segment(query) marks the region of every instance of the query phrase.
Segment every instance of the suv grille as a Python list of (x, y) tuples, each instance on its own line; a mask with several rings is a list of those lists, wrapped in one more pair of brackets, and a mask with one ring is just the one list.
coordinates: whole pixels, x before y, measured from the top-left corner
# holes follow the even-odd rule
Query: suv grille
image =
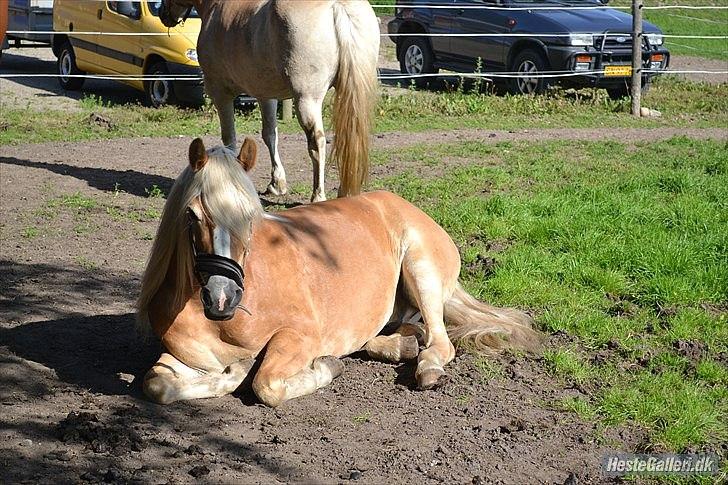
[(603, 41), (604, 43), (604, 49), (632, 49), (632, 37), (628, 34), (603, 34), (603, 35), (594, 35), (594, 47), (601, 50)]

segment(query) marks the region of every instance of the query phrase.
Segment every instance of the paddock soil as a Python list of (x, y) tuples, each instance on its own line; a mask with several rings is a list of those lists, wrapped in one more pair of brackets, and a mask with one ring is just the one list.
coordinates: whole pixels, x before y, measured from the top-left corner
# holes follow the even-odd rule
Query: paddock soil
[[(259, 404), (246, 384), (229, 397), (157, 406), (143, 399), (139, 380), (161, 352), (158, 343), (137, 338), (134, 329), (133, 302), (163, 202), (154, 186), (166, 193), (184, 163), (189, 138), (164, 138), (10, 146), (0, 147), (1, 228), (0, 288), (0, 482), (130, 482), (347, 483), (598, 483), (607, 481), (598, 471), (603, 455), (612, 450), (636, 451), (645, 448), (645, 432), (637, 427), (604, 428), (557, 409), (555, 401), (585, 392), (549, 376), (539, 357), (493, 356), (503, 373), (485, 373), (477, 357), (462, 352), (448, 368), (452, 379), (441, 390), (415, 392), (412, 364), (388, 365), (357, 355), (345, 358), (346, 372), (329, 387), (273, 410)], [(506, 139), (603, 138), (634, 141), (662, 139), (678, 134), (725, 139), (726, 130), (601, 130), (522, 132), (461, 132), (381, 135), (374, 141), (377, 148), (469, 139), (490, 143)], [(302, 136), (290, 135), (280, 141), (291, 185), (301, 187), (311, 178)], [(408, 168), (426, 176), (436, 176), (441, 167), (384, 165), (374, 167), (376, 178)], [(303, 202), (309, 195), (307, 185), (290, 196), (266, 202), (288, 206)], [(257, 187), (266, 187), (268, 162), (265, 158), (255, 172)], [(551, 335), (547, 345), (563, 342), (565, 335)], [(337, 183), (331, 169), (328, 188)]]

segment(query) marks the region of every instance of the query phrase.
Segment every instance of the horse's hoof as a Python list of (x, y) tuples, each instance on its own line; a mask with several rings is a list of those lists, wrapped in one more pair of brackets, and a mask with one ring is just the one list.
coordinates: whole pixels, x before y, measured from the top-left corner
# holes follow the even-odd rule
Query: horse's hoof
[(449, 378), (443, 369), (438, 368), (430, 368), (416, 375), (418, 390), (432, 390), (441, 387), (449, 382)]
[(321, 193), (313, 193), (311, 197), (310, 202), (313, 203), (326, 201), (326, 195)]
[(278, 184), (270, 183), (263, 194), (265, 195), (282, 196), (287, 194), (287, 184), (284, 182), (279, 182)]
[(331, 374), (332, 378), (333, 379), (339, 376), (343, 373), (344, 369), (344, 365), (342, 361), (338, 358), (333, 356), (324, 356), (317, 358), (314, 362), (314, 368), (321, 366), (326, 366)]
[(409, 360), (413, 359), (417, 357), (419, 353), (419, 345), (417, 337), (413, 335), (407, 336), (401, 336), (400, 353), (400, 360)]

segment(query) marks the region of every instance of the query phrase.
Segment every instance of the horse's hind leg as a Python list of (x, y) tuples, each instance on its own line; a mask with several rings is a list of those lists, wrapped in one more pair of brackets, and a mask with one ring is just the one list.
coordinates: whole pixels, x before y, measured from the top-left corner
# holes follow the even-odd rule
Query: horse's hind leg
[(326, 200), (325, 187), (326, 139), (322, 116), (322, 111), (323, 99), (317, 99), (306, 97), (302, 97), (296, 100), (299, 121), (306, 134), (308, 142), (308, 151), (313, 164), (313, 189), (311, 198), (311, 202), (316, 202)]
[(279, 155), (278, 148), (277, 109), (278, 103), (277, 99), (270, 99), (266, 100), (260, 99), (258, 101), (262, 115), (262, 137), (269, 151), (271, 162), (271, 181), (266, 190), (265, 194), (278, 195), (284, 195), (287, 191), (287, 184), (285, 171)]
[(434, 263), (417, 255), (422, 251), (416, 248), (410, 248), (403, 264), (403, 274), (409, 293), (416, 301), (424, 322), (424, 342), (426, 349), (419, 353), (416, 375), (417, 384), (420, 389), (431, 389), (441, 384), (446, 378), (444, 366), (454, 358), (455, 350), (447, 334), (443, 318), (444, 306), (444, 291), (442, 279)]
[(248, 374), (254, 363), (254, 359), (233, 363), (221, 372), (203, 373), (187, 366), (168, 353), (163, 353), (160, 358), (147, 373), (144, 378), (143, 389), (146, 396), (157, 403), (168, 404), (176, 401), (203, 398), (224, 396), (234, 391), (241, 384)]
[(269, 341), (264, 359), (253, 381), (253, 389), (260, 400), (268, 406), (276, 407), (288, 400), (315, 392), (319, 388), (326, 386), (343, 372), (343, 365), (338, 358), (329, 356), (315, 358), (310, 351), (312, 347), (311, 343), (302, 338), (296, 333), (289, 331), (284, 331), (277, 334)]

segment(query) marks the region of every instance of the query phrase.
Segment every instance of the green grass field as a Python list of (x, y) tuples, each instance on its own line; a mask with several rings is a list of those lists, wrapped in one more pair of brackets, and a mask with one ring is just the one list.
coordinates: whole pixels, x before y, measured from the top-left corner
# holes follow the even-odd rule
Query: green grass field
[[(474, 93), (471, 88), (443, 92), (403, 90), (382, 94), (375, 112), (376, 132), (469, 128), (495, 129), (601, 127), (711, 127), (728, 125), (728, 85), (707, 85), (667, 77), (656, 80), (642, 105), (662, 111), (662, 118), (638, 119), (629, 115), (629, 100), (611, 101), (603, 90), (555, 91), (549, 95), (536, 97), (501, 96), (478, 92)], [(211, 107), (200, 110), (183, 110), (173, 107), (156, 109), (135, 105), (107, 105), (97, 98), (89, 97), (81, 101), (79, 111), (39, 111), (33, 108), (18, 108), (4, 107), (0, 135), (0, 145), (54, 141), (72, 141), (144, 136), (162, 136), (219, 134), (218, 117)], [(237, 115), (237, 130), (242, 133), (260, 133), (260, 114), (258, 109)], [(88, 120), (91, 113), (103, 114), (113, 126), (100, 125)], [(295, 121), (281, 124), (281, 132), (299, 132), (301, 127)], [(330, 119), (328, 106), (324, 117)]]
[[(547, 349), (543, 358), (550, 371), (584, 390), (586, 397), (552, 403), (608, 425), (636, 422), (649, 432), (648, 450), (714, 449), (715, 445), (728, 439), (728, 149), (724, 143), (675, 138), (667, 142), (638, 144), (574, 142), (480, 144), (471, 142), (427, 146), (377, 153), (377, 160), (438, 160), (441, 165), (459, 161), (443, 175), (429, 180), (406, 173), (375, 182), (377, 186), (397, 192), (424, 209), (448, 230), (463, 251), (463, 278), (469, 291), (481, 298), (502, 305), (512, 305), (535, 312), (539, 327), (549, 334), (562, 333), (569, 336), (570, 343)], [(495, 258), (495, 269), (486, 271), (477, 264), (483, 258)]]

